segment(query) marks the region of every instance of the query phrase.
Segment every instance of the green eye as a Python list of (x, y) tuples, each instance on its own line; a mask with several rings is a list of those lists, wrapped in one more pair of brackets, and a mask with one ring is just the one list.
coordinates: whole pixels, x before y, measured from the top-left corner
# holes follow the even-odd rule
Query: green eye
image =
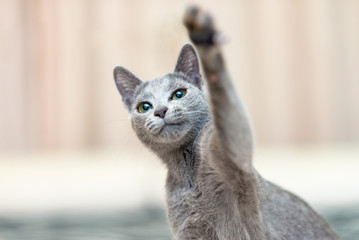
[(180, 90), (176, 90), (172, 96), (171, 99), (174, 100), (180, 99), (185, 96), (186, 92), (186, 90), (184, 89), (178, 89)]
[(152, 108), (152, 105), (151, 104), (147, 102), (145, 102), (141, 103), (138, 107), (138, 111), (141, 113), (144, 113), (148, 111)]

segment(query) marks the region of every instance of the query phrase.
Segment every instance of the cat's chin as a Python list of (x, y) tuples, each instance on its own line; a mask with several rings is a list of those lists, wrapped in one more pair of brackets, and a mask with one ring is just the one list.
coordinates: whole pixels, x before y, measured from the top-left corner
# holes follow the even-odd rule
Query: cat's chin
[(188, 134), (191, 130), (191, 127), (187, 124), (182, 123), (182, 124), (177, 123), (175, 124), (165, 124), (160, 131), (153, 136), (153, 140), (157, 142), (157, 143), (166, 144), (171, 143), (169, 144), (174, 144), (174, 143), (178, 144), (184, 142), (188, 138)]

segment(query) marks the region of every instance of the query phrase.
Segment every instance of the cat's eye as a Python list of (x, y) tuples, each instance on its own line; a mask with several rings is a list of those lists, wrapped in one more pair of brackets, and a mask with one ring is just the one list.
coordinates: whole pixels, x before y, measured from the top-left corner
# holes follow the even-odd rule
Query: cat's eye
[(180, 90), (176, 90), (171, 97), (172, 100), (175, 100), (183, 98), (186, 94), (186, 89), (178, 89)]
[(152, 106), (151, 104), (147, 102), (145, 102), (141, 103), (138, 107), (138, 111), (141, 113), (144, 113), (149, 111), (152, 107)]

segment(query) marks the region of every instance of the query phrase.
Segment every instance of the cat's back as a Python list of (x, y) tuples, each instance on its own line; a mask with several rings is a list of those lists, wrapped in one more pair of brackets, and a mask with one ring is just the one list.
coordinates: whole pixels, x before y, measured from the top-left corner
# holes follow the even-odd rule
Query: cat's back
[(333, 231), (328, 223), (320, 216), (303, 200), (294, 194), (283, 189), (278, 186), (259, 177), (258, 190), (258, 194), (260, 201), (260, 209), (264, 223), (274, 239), (299, 240), (297, 239), (314, 240), (320, 239), (323, 240), (335, 240), (339, 239)]

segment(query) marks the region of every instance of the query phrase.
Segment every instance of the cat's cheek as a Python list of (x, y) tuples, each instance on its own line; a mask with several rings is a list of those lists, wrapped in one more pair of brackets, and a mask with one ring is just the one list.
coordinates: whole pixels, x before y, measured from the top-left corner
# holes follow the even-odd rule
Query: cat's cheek
[(143, 116), (133, 116), (131, 120), (132, 126), (132, 127), (137, 134), (140, 135), (138, 134), (142, 135), (146, 132), (145, 128), (145, 124), (146, 120)]

